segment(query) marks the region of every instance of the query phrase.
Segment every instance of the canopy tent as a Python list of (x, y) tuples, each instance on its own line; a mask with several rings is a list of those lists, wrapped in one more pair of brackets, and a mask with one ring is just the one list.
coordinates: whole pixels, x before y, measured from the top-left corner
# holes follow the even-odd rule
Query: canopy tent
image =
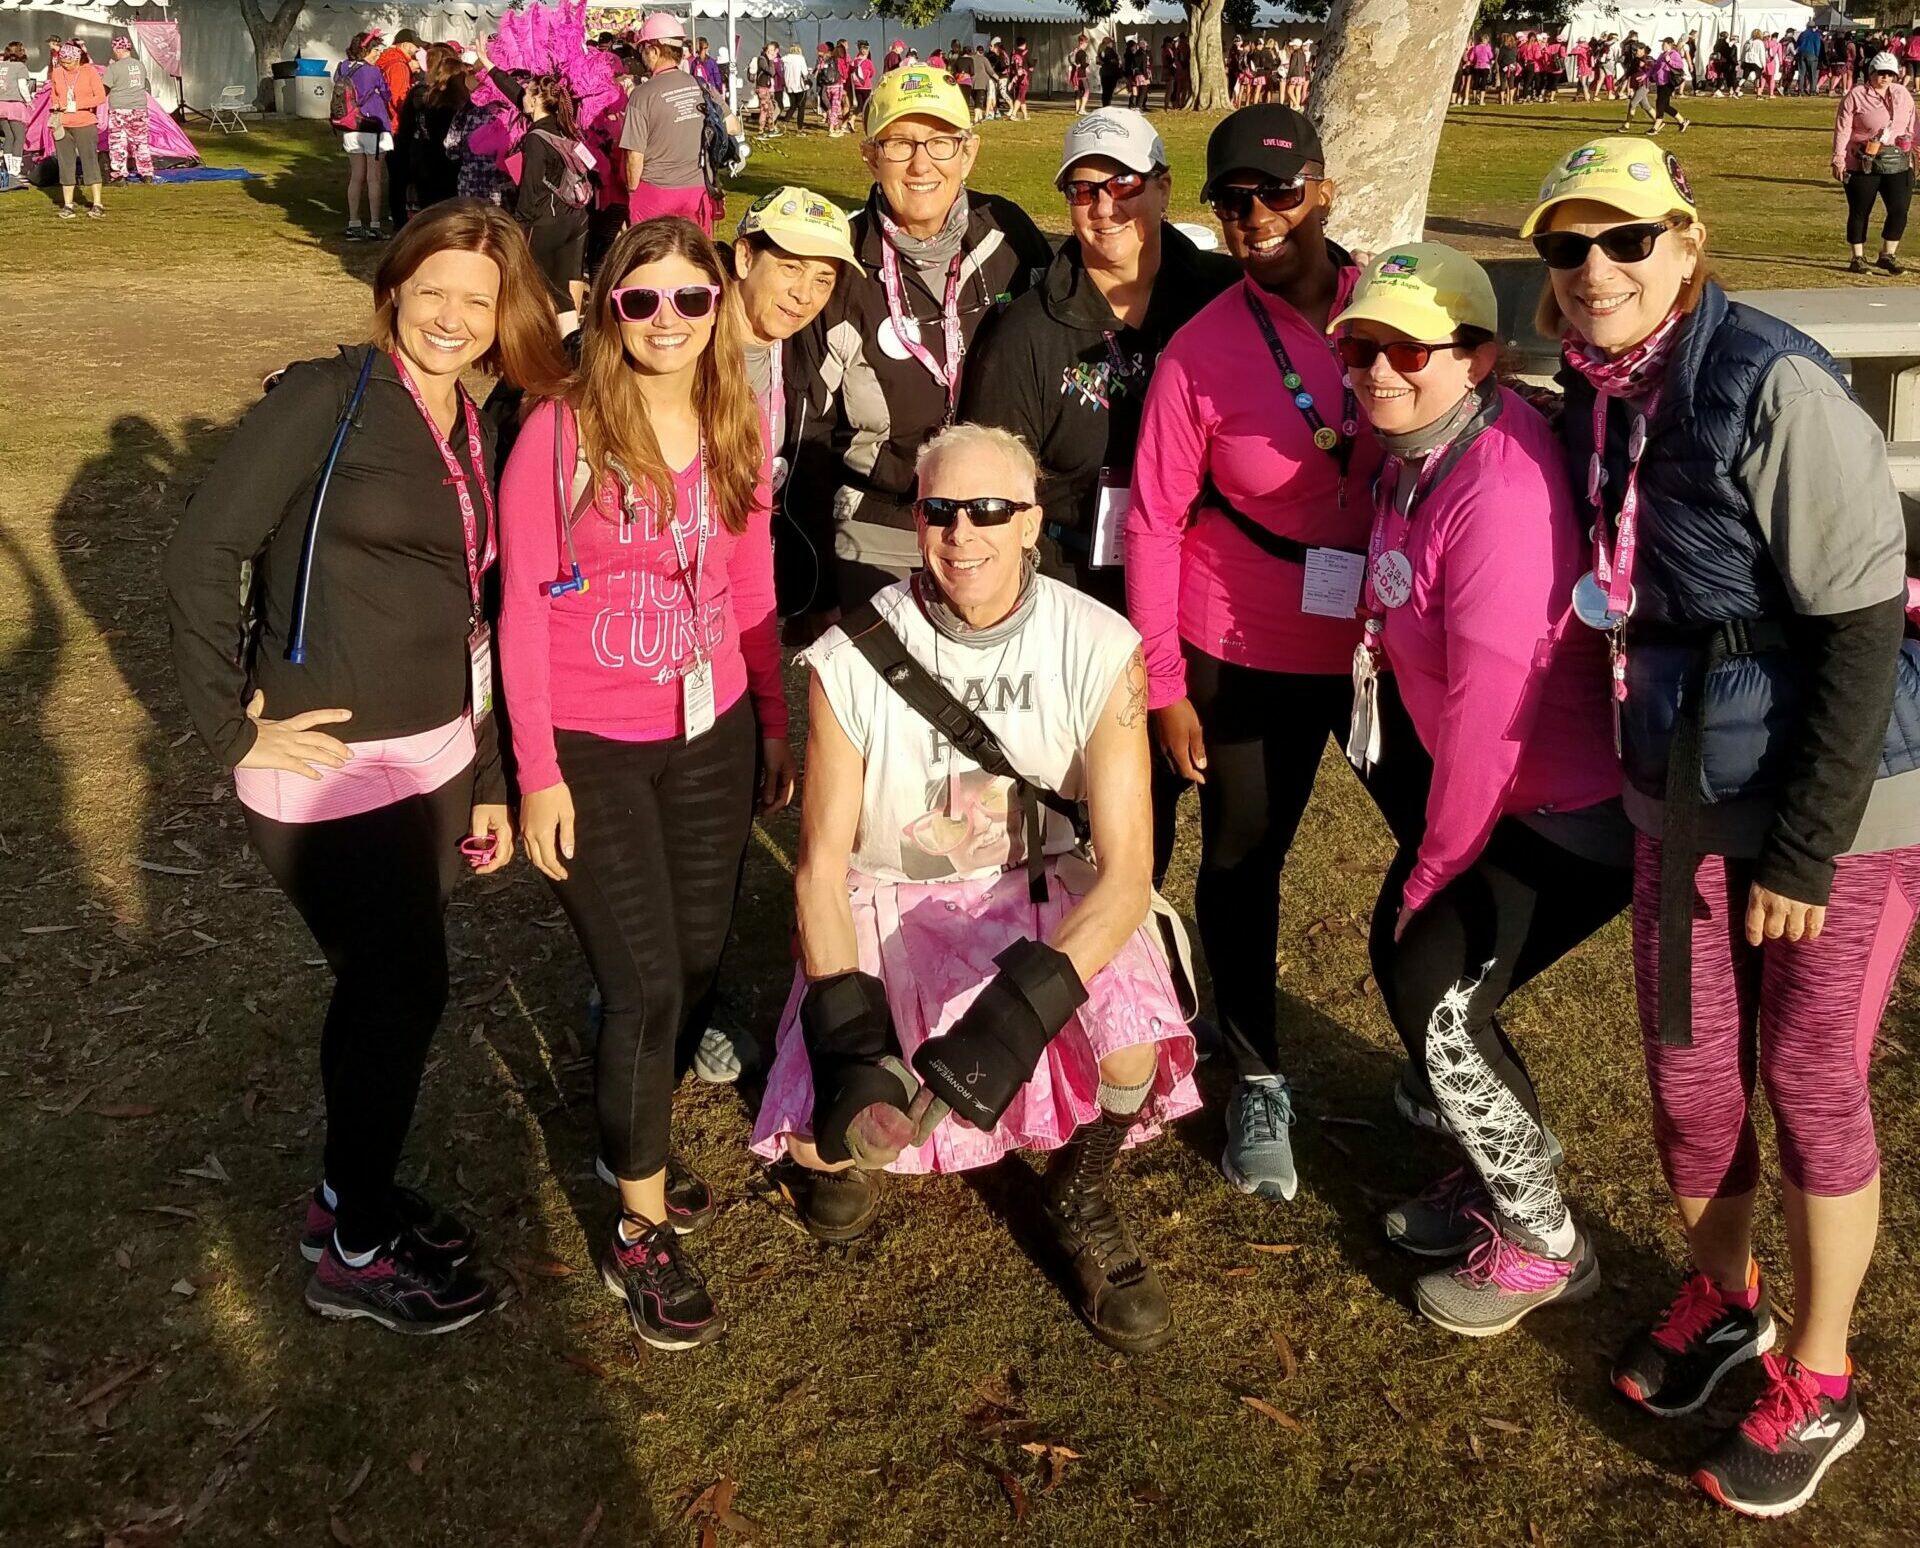
[(104, 65), (110, 56), (109, 43), (115, 34), (132, 32), (138, 55), (146, 66), (152, 95), (167, 112), (178, 106), (179, 92), (169, 70), (157, 59), (132, 23), (172, 19), (165, 0), (0, 0), (0, 25), (5, 28), (7, 42), (17, 37), (26, 44), (30, 60), (37, 69), (43, 59), (45, 39), (54, 36), (81, 39), (96, 62)]
[(1721, 20), (1721, 29), (1732, 33), (1738, 38), (1748, 38), (1756, 28), (1764, 34), (1803, 30), (1814, 21), (1814, 7), (1791, 0), (1769, 0), (1765, 3), (1754, 3), (1750, 0), (1725, 0), (1714, 7)]
[(1703, 43), (1709, 47), (1722, 26), (1722, 12), (1707, 0), (1670, 0), (1666, 3), (1617, 4), (1609, 0), (1584, 0), (1570, 11), (1562, 35), (1569, 41), (1615, 34), (1624, 39), (1631, 31), (1652, 45), (1669, 36), (1681, 42), (1691, 33), (1698, 33)]
[[(148, 93), (149, 145), (157, 168), (164, 168), (198, 165), (198, 152), (184, 132), (154, 96)], [(49, 125), (52, 92), (43, 85), (30, 108), (26, 131), (28, 154), (51, 161), (55, 154), (55, 145)], [(105, 113), (101, 111), (96, 131), (103, 168), (107, 163), (109, 132)]]

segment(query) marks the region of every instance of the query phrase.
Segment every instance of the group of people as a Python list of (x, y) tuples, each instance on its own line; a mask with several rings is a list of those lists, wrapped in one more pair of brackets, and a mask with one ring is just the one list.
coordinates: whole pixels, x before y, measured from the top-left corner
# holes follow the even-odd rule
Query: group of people
[(1278, 102), (1304, 112), (1316, 55), (1314, 40), (1296, 37), (1283, 44), (1268, 36), (1251, 42), (1236, 36), (1227, 49), (1227, 73), (1232, 86), (1235, 107), (1264, 102)]
[(1073, 98), (1075, 114), (1085, 114), (1097, 88), (1101, 108), (1112, 106), (1117, 98), (1136, 112), (1148, 112), (1156, 79), (1161, 89), (1163, 105), (1169, 110), (1180, 110), (1192, 101), (1191, 52), (1185, 33), (1164, 37), (1160, 46), (1157, 78), (1152, 42), (1138, 35), (1096, 37), (1081, 32), (1067, 56), (1067, 88)]
[(75, 189), (84, 184), (88, 194), (87, 216), (98, 219), (105, 216), (100, 141), (106, 139), (108, 175), (114, 183), (154, 181), (155, 167), (148, 139), (151, 104), (148, 76), (130, 37), (118, 33), (109, 44), (110, 59), (102, 69), (78, 39), (47, 38), (45, 65), (34, 71), (23, 43), (13, 40), (0, 53), (0, 191), (25, 181), (26, 131), (35, 102), (44, 93), (62, 194), (55, 213), (63, 220), (76, 220)]
[[(1093, 111), (1068, 130), (1056, 180), (1070, 234), (1055, 250), (1015, 203), (983, 191), (974, 103), (945, 73), (900, 68), (877, 82), (860, 125), (873, 190), (852, 218), (804, 187), (756, 200), (726, 246), (674, 213), (628, 225), (596, 269), (574, 365), (522, 225), (480, 200), (429, 207), (382, 254), (371, 340), (291, 367), (243, 421), (188, 507), (163, 564), (181, 688), (196, 728), (234, 777), (253, 847), (321, 945), (335, 980), (321, 1035), (326, 1147), (301, 1234), (314, 1310), (418, 1334), (463, 1327), (493, 1304), (469, 1225), (394, 1180), (449, 982), (445, 909), (460, 872), (498, 873), (523, 846), (573, 923), (605, 1008), (593, 1075), (599, 1170), (614, 1192), (600, 1272), (646, 1342), (670, 1350), (712, 1343), (724, 1321), (683, 1240), (713, 1216), (713, 1192), (672, 1144), (673, 1089), (706, 1037), (751, 822), (795, 795), (781, 642), (797, 646), (809, 703), (792, 979), (751, 1141), (817, 1238), (843, 1243), (871, 1230), (884, 1177), (974, 1169), (1018, 1149), (1050, 1153), (1039, 1187), (1079, 1316), (1110, 1347), (1141, 1353), (1172, 1336), (1170, 1300), (1113, 1197), (1122, 1154), (1200, 1104), (1185, 930), (1158, 897), (1182, 793), (1197, 788), (1202, 841), (1194, 910), (1232, 1075), (1222, 1172), (1249, 1195), (1294, 1198), (1296, 1091), (1273, 982), (1281, 872), (1333, 737), (1395, 839), (1370, 930), (1374, 979), (1407, 1052), (1395, 1106), (1457, 1146), (1457, 1168), (1383, 1217), (1385, 1234), (1424, 1264), (1413, 1297), (1438, 1327), (1484, 1337), (1599, 1287), (1594, 1239), (1557, 1179), (1563, 1151), (1502, 1004), (1627, 907), (1657, 1149), (1692, 1259), (1671, 1303), (1621, 1348), (1612, 1385), (1655, 1417), (1696, 1413), (1731, 1371), (1763, 1358), (1761, 1395), (1693, 1475), (1712, 1497), (1755, 1516), (1794, 1510), (1865, 1432), (1847, 1341), (1879, 1214), (1869, 1055), (1920, 901), (1920, 644), (1907, 643), (1904, 527), (1881, 436), (1813, 340), (1728, 298), (1709, 274), (1706, 224), (1679, 162), (1636, 139), (1598, 139), (1559, 159), (1523, 227), (1549, 271), (1535, 322), (1565, 350), (1555, 421), (1500, 383), (1493, 286), (1471, 258), (1429, 242), (1355, 259), (1326, 234), (1341, 189), (1311, 119), (1280, 101), (1237, 109), (1210, 136), (1203, 187), (1226, 251), (1203, 253), (1167, 219), (1174, 175), (1152, 124), (1125, 107)], [(1795, 1319), (1776, 1319), (1753, 1248), (1756, 1073), (1772, 1103)], [(482, 408), (459, 384), (470, 366), (505, 384)]]

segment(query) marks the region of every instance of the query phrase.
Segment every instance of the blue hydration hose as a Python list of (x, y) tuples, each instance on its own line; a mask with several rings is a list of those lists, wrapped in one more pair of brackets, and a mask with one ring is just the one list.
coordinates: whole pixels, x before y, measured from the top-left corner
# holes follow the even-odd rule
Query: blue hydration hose
[(332, 474), (355, 416), (363, 399), (378, 349), (369, 346), (355, 385), (336, 425), (333, 440), (320, 471), (306, 528), (298, 569), (285, 659), (296, 665), (303, 664), (306, 658), (305, 625), (313, 563), (321, 512)]

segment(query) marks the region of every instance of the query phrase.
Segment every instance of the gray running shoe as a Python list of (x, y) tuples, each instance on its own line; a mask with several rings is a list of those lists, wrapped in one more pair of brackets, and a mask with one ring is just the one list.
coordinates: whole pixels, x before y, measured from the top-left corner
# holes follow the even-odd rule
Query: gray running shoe
[(1485, 1229), (1482, 1221), (1492, 1216), (1493, 1204), (1476, 1172), (1470, 1166), (1461, 1166), (1445, 1175), (1427, 1189), (1386, 1212), (1382, 1218), (1388, 1240), (1407, 1251), (1422, 1257), (1453, 1257), (1468, 1250)]
[(1531, 1311), (1553, 1302), (1582, 1299), (1599, 1289), (1600, 1276), (1597, 1258), (1587, 1238), (1577, 1230), (1572, 1252), (1564, 1258), (1550, 1256), (1497, 1229), (1483, 1216), (1481, 1241), (1462, 1264), (1422, 1275), (1415, 1286), (1417, 1307), (1427, 1318), (1445, 1329), (1467, 1337), (1488, 1337), (1509, 1330)]
[(1269, 1199), (1292, 1200), (1297, 1190), (1297, 1178), (1288, 1131), (1294, 1122), (1290, 1089), (1283, 1076), (1265, 1076), (1241, 1080), (1230, 1100), (1227, 1122), (1228, 1138), (1221, 1165), (1226, 1178), (1242, 1191)]
[(694, 1057), (694, 1071), (701, 1080), (710, 1084), (730, 1084), (738, 1081), (744, 1071), (757, 1061), (758, 1049), (753, 1040), (744, 1032), (709, 1026), (703, 1033)]

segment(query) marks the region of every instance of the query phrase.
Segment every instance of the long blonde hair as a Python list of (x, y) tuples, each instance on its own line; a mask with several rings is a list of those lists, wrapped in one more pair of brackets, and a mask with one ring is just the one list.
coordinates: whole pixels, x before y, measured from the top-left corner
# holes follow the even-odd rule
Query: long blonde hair
[[(723, 289), (730, 283), (713, 242), (693, 223), (681, 217), (657, 217), (632, 226), (617, 240), (596, 274), (579, 366), (565, 394), (578, 416), (581, 440), (596, 488), (611, 475), (610, 457), (622, 464), (635, 482), (635, 493), (660, 512), (663, 523), (673, 520), (673, 478), (662, 454), (614, 313), (611, 292), (636, 268), (675, 256), (685, 258)], [(737, 535), (745, 529), (766, 460), (758, 407), (745, 372), (746, 331), (737, 307), (721, 295), (709, 344), (696, 364), (693, 403), (705, 442), (708, 483), (726, 528)]]

